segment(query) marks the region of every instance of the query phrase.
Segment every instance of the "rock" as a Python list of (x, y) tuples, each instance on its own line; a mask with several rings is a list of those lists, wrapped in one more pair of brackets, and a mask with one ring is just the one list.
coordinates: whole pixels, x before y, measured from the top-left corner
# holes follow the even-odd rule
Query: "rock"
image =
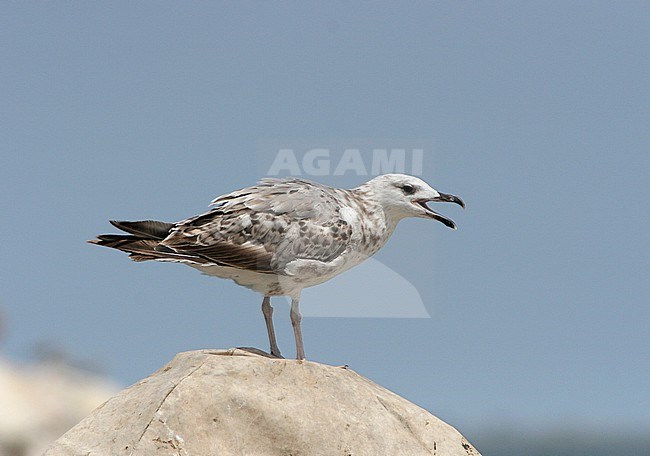
[(46, 456), (193, 455), (257, 455), (274, 456), (325, 455), (329, 456), (406, 455), (466, 456), (479, 454), (455, 429), (424, 410), (348, 369), (319, 364), (315, 362), (275, 359), (256, 349), (231, 349), (227, 350), (203, 350), (180, 353), (166, 366), (110, 399), (54, 443), (46, 452)]
[(27, 365), (15, 364), (0, 358), (0, 456), (19, 455), (41, 455), (54, 440), (77, 423), (100, 404), (119, 391), (117, 385), (97, 375), (77, 369), (62, 362), (41, 362)]

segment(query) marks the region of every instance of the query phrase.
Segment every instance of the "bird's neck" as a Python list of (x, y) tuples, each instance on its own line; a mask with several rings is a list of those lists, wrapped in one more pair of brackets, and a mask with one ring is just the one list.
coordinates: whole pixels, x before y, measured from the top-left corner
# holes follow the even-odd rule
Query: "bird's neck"
[(348, 200), (351, 207), (359, 214), (360, 244), (367, 247), (368, 251), (367, 254), (372, 255), (384, 245), (395, 229), (399, 220), (392, 217), (386, 212), (381, 204), (364, 191), (363, 186), (349, 191), (354, 197)]
[(368, 220), (374, 220), (381, 223), (387, 231), (389, 237), (397, 225), (401, 218), (386, 210), (384, 206), (380, 201), (376, 192), (368, 183), (365, 183), (360, 186), (348, 191), (355, 195), (357, 201), (362, 201), (360, 211), (366, 212)]

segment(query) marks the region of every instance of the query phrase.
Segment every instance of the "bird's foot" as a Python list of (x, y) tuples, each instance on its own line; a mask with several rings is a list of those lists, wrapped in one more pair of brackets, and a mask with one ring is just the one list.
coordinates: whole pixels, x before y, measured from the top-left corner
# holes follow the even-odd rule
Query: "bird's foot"
[(278, 359), (285, 359), (278, 350), (278, 352), (271, 351), (270, 355)]

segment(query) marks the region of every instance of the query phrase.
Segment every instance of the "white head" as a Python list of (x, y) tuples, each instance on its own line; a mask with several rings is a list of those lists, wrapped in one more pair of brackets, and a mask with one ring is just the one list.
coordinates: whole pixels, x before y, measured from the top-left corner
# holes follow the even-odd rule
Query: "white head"
[(402, 174), (384, 174), (376, 177), (357, 188), (382, 206), (387, 215), (397, 221), (403, 218), (411, 217), (430, 218), (436, 219), (452, 229), (456, 229), (455, 222), (433, 211), (427, 206), (427, 202), (453, 202), (464, 208), (464, 202), (459, 197), (438, 192), (422, 180), (416, 177)]

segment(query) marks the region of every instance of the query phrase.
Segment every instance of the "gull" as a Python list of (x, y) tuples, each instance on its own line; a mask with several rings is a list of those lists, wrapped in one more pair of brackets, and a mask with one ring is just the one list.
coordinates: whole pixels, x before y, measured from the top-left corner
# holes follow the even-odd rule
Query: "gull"
[(290, 317), (295, 339), (297, 360), (305, 359), (302, 336), (299, 302), (302, 289), (322, 283), (362, 262), (384, 246), (400, 220), (410, 217), (434, 219), (453, 229), (457, 227), (452, 220), (432, 210), (427, 202), (450, 202), (465, 207), (463, 200), (456, 196), (439, 192), (417, 177), (401, 174), (382, 174), (353, 189), (339, 189), (298, 178), (264, 178), (256, 185), (220, 196), (212, 201), (208, 212), (174, 223), (150, 220), (138, 221), (109, 221), (114, 226), (127, 234), (103, 234), (87, 242), (125, 251), (134, 262), (151, 260), (184, 263), (208, 275), (231, 280), (262, 295), (262, 310), (269, 339), (271, 355), (281, 358), (272, 321), (271, 296), (288, 296), (291, 300)]

